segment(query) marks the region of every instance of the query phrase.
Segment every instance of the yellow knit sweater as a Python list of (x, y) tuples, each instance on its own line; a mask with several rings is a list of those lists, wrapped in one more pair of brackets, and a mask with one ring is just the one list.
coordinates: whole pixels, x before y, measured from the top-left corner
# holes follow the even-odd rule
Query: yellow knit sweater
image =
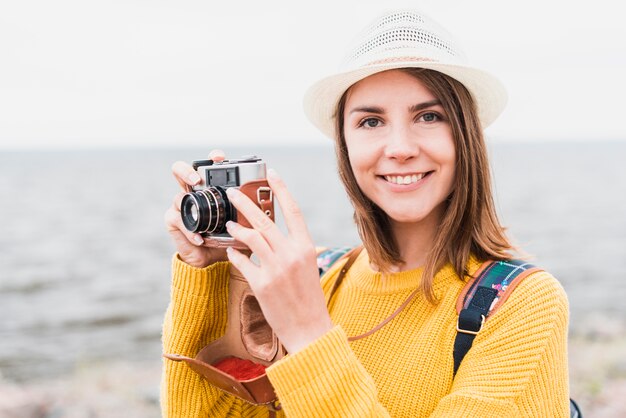
[[(283, 409), (277, 416), (298, 417), (568, 417), (567, 337), (568, 309), (567, 298), (560, 284), (547, 272), (536, 273), (524, 279), (505, 303), (485, 324), (453, 379), (453, 347), (457, 317), (455, 303), (464, 284), (449, 265), (438, 272), (434, 281), (434, 291), (440, 302), (434, 306), (419, 296), (385, 327), (369, 337), (349, 343), (346, 336), (367, 332), (397, 309), (419, 283), (422, 269), (398, 273), (385, 277), (371, 270), (367, 253), (363, 251), (346, 276), (329, 309), (336, 327), (303, 350), (285, 358), (268, 368), (267, 373), (280, 399)], [(226, 320), (228, 266), (225, 261), (203, 269), (190, 267), (175, 257), (173, 263), (173, 277), (171, 303), (166, 313), (163, 334), (164, 352), (194, 357), (201, 348), (225, 332)], [(161, 400), (163, 417), (268, 417), (268, 409), (250, 405), (211, 386), (184, 363), (164, 360)], [(330, 290), (342, 263), (338, 263), (323, 277), (322, 286), (327, 294)], [(467, 269), (472, 274), (480, 265), (473, 258)]]

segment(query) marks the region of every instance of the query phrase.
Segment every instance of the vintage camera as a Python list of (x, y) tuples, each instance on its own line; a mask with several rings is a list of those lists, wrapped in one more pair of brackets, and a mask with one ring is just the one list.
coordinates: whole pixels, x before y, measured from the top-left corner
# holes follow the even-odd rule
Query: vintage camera
[(217, 245), (229, 246), (235, 244), (234, 240), (226, 230), (225, 225), (229, 220), (237, 222), (249, 228), (250, 225), (243, 215), (239, 213), (229, 201), (226, 193), (227, 189), (232, 187), (237, 188), (259, 206), (265, 214), (274, 220), (274, 212), (272, 194), (266, 180), (266, 165), (261, 159), (255, 156), (233, 160), (225, 160), (221, 162), (214, 162), (210, 160), (199, 160), (192, 163), (194, 168), (203, 180), (201, 184), (195, 186), (183, 197), (181, 207), (181, 215), (184, 226), (190, 231), (212, 238)]
[[(251, 361), (258, 366), (268, 366), (287, 355), (286, 351), (265, 319), (258, 302), (245, 277), (232, 263), (229, 267), (227, 322), (224, 335), (205, 346), (192, 358), (179, 354), (163, 354), (166, 358), (176, 361), (183, 361), (213, 385), (252, 404), (270, 406), (276, 402), (277, 397), (267, 375), (257, 368), (257, 374), (237, 377), (220, 366), (224, 360), (246, 369)], [(245, 218), (229, 201), (226, 192), (229, 188), (237, 188), (254, 202), (269, 217), (274, 221), (274, 211), (271, 191), (266, 180), (266, 167), (264, 162), (255, 156), (240, 159), (217, 162), (206, 160), (193, 162), (193, 167), (205, 182), (190, 189), (183, 197), (181, 208), (182, 221), (187, 229), (210, 238), (213, 246), (222, 247), (247, 248), (227, 233), (225, 225), (229, 219), (245, 226), (250, 226)]]

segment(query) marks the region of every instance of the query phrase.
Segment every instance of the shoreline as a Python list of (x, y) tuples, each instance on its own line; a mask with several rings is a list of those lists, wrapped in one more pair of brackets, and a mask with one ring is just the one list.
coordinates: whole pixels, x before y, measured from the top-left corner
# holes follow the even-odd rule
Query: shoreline
[(159, 397), (159, 388), (161, 371), (158, 363), (147, 363), (114, 361), (110, 363), (100, 362), (78, 367), (72, 374), (20, 384), (0, 379), (0, 418), (54, 418), (105, 417), (122, 416), (132, 418), (144, 418), (160, 416)]

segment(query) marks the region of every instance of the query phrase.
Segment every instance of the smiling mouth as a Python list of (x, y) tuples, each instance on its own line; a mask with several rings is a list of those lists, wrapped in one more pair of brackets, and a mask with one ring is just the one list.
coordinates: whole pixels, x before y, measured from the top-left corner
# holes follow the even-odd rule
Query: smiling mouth
[(394, 184), (403, 185), (407, 185), (415, 183), (421, 180), (432, 173), (432, 171), (422, 173), (417, 173), (409, 175), (389, 175), (381, 176), (388, 182)]

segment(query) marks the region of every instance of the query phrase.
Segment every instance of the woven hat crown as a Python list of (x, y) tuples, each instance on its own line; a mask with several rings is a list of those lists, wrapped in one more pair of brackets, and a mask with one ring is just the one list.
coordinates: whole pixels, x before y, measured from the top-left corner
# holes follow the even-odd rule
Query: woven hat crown
[(452, 64), (467, 64), (467, 58), (449, 32), (423, 14), (415, 11), (398, 11), (378, 18), (362, 31), (355, 39), (350, 47), (341, 65), (342, 69), (352, 69), (364, 66), (398, 60), (433, 62), (440, 62)]

